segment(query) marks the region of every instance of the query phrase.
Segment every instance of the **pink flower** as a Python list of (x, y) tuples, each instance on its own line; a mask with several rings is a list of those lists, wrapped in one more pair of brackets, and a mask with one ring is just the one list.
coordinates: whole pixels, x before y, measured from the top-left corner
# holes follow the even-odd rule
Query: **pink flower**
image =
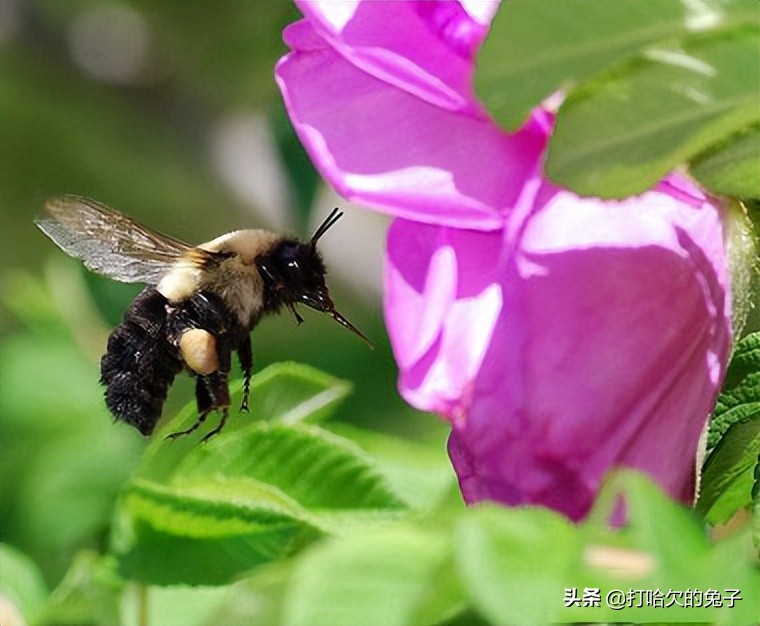
[[(492, 123), (481, 110), (471, 90), (474, 51), (485, 34), (485, 26), (455, 2), (298, 2), (307, 18), (287, 27), (283, 36), (292, 50), (277, 66), (276, 77), (296, 131), (320, 172), (343, 196), (397, 216), (421, 222), (480, 229), (500, 229), (506, 212), (516, 203), (525, 179), (537, 171), (549, 131), (546, 116), (539, 112), (517, 135), (507, 135)], [(471, 2), (481, 10), (492, 8), (491, 2)]]
[(686, 180), (673, 175), (644, 195), (618, 202), (583, 199), (544, 180), (540, 167), (551, 124), (549, 116), (539, 110), (517, 134), (507, 134), (489, 120), (472, 93), (473, 59), (494, 9), (492, 3), (372, 2), (300, 2), (305, 19), (287, 28), (284, 37), (293, 50), (278, 64), (277, 75), (294, 126), (321, 173), (342, 195), (397, 216), (388, 237), (385, 295), (386, 319), (400, 373), (399, 390), (413, 406), (439, 413), (453, 424), (448, 448), (466, 501), (491, 500), (548, 505), (576, 520), (586, 515), (605, 472), (618, 464), (647, 471), (675, 498), (691, 501), (697, 442), (722, 380), (730, 344), (729, 303), (720, 211)]
[(387, 322), (401, 374), (400, 391), (415, 407), (439, 412), (454, 425), (448, 448), (467, 502), (489, 499), (511, 504), (544, 504), (580, 520), (591, 505), (605, 472), (615, 465), (635, 468), (649, 473), (674, 497), (690, 504), (694, 494), (694, 466), (698, 440), (721, 384), (730, 344), (728, 288), (719, 211), (696, 190), (674, 176), (649, 193), (617, 203), (581, 198), (543, 182), (531, 206), (512, 213), (503, 231), (483, 233), (396, 220), (389, 234), (385, 308)]

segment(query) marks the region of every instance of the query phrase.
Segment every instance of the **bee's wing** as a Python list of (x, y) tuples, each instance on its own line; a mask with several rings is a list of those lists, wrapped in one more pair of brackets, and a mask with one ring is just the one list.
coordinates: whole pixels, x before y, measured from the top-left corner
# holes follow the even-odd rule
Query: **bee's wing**
[(36, 225), (57, 245), (69, 255), (83, 260), (86, 268), (123, 282), (141, 282), (149, 284), (157, 284), (179, 258), (185, 256), (200, 264), (204, 260), (199, 258), (204, 252), (182, 241), (149, 229), (106, 205), (84, 197), (65, 195), (49, 199), (45, 204), (45, 216), (35, 221)]

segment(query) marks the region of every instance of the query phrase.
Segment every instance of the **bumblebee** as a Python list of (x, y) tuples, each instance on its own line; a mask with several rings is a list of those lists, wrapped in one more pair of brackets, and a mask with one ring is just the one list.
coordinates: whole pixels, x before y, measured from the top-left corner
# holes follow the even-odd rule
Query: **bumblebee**
[(369, 343), (365, 335), (336, 310), (325, 282), (326, 268), (317, 248), (317, 242), (343, 215), (336, 207), (307, 242), (258, 229), (236, 230), (196, 246), (152, 230), (100, 202), (79, 196), (65, 195), (47, 200), (44, 216), (34, 222), (66, 254), (82, 260), (88, 269), (122, 282), (144, 283), (148, 286), (137, 296), (108, 340), (107, 350), (101, 361), (101, 382), (105, 387), (105, 402), (115, 418), (136, 427), (143, 435), (151, 435), (159, 419), (171, 384), (183, 368), (194, 378), (198, 418), (189, 429), (168, 435), (171, 439), (194, 432), (214, 410), (222, 414), (217, 426), (202, 438), (204, 442), (222, 430), (228, 417), (230, 402), (228, 382), (233, 351), (237, 356), (245, 379), (241, 411), (247, 411), (253, 363), (250, 333), (264, 315), (288, 309), (300, 325), (303, 320), (294, 306), (299, 303), (326, 314)]

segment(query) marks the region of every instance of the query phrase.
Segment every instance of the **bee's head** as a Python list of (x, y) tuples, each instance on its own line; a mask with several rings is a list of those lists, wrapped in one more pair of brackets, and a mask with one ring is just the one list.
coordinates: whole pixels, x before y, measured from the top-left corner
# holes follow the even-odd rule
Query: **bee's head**
[(265, 307), (270, 310), (275, 310), (284, 305), (290, 309), (299, 324), (303, 321), (295, 308), (295, 304), (303, 304), (318, 311), (327, 313), (337, 322), (369, 342), (365, 336), (335, 309), (325, 282), (326, 268), (317, 248), (317, 240), (343, 215), (336, 208), (322, 224), (306, 244), (294, 239), (284, 239), (274, 245), (270, 251), (257, 259), (257, 264), (265, 286)]
[(325, 281), (326, 268), (316, 247), (290, 239), (285, 239), (277, 243), (269, 252), (258, 259), (258, 265), (269, 296), (274, 306), (301, 303), (320, 311), (325, 311), (333, 307)]

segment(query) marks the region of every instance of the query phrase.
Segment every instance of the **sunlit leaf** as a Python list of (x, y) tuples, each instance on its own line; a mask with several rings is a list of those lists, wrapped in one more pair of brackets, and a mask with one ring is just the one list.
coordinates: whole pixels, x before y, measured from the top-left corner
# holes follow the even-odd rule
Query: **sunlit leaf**
[[(755, 332), (741, 339), (737, 344), (727, 371), (724, 384), (725, 390), (730, 390), (734, 388), (748, 377), (760, 371), (760, 332)], [(756, 389), (754, 399), (760, 400), (760, 389)]]
[[(275, 364), (257, 373), (252, 379), (248, 413), (238, 412), (242, 402), (242, 384), (239, 380), (231, 384), (231, 415), (224, 430), (217, 438), (223, 440), (235, 432), (261, 420), (285, 423), (318, 422), (330, 416), (351, 391), (351, 384), (305, 365), (289, 362)], [(194, 435), (170, 441), (165, 440), (166, 435), (189, 428), (198, 418), (195, 402), (191, 402), (172, 420), (162, 425), (155, 434), (137, 471), (138, 476), (160, 480), (176, 471), (177, 465), (184, 456), (194, 450), (199, 438), (203, 436), (203, 428)], [(213, 425), (218, 417), (212, 414), (206, 422)]]
[[(664, 607), (670, 590), (676, 598), (671, 603), (679, 602), (677, 621), (745, 623), (754, 620), (760, 600), (760, 578), (749, 555), (739, 559), (747, 533), (712, 547), (700, 523), (684, 507), (671, 501), (648, 480), (629, 471), (613, 476), (607, 483), (593, 512), (578, 529), (554, 514), (543, 510), (482, 508), (463, 517), (456, 538), (456, 553), (466, 587), (477, 607), (495, 624), (565, 622), (659, 622), (673, 619)], [(732, 609), (721, 601), (722, 606), (709, 606), (698, 600), (684, 607), (684, 596), (711, 590), (722, 599), (727, 589), (737, 589), (741, 598)], [(609, 525), (609, 517), (619, 506), (621, 494), (625, 497), (628, 522), (618, 530)], [(646, 590), (665, 599), (660, 606), (655, 600), (628, 601), (627, 590)], [(609, 594), (622, 589), (623, 605), (616, 610), (608, 604)], [(594, 603), (594, 590), (598, 590), (599, 603)]]
[(373, 465), (373, 461), (349, 441), (314, 427), (259, 423), (248, 428), (244, 431), (197, 448), (179, 465), (172, 482), (185, 486), (210, 477), (245, 479), (261, 482), (275, 488), (304, 507), (322, 510), (351, 509), (403, 509), (403, 504), (393, 494)]
[(760, 197), (760, 138), (760, 127), (752, 126), (730, 138), (720, 145), (712, 147), (692, 160), (689, 171), (701, 184), (715, 193), (743, 198)]
[(237, 492), (221, 494), (210, 488), (201, 494), (191, 489), (171, 488), (136, 479), (124, 492), (116, 520), (112, 549), (118, 560), (120, 572), (127, 577), (155, 584), (224, 584), (251, 568), (283, 556), (314, 532), (290, 510), (286, 503), (265, 487), (247, 489), (247, 501), (238, 502)]
[(697, 510), (706, 516), (707, 521), (713, 524), (726, 522), (738, 509), (750, 506), (752, 499), (752, 490), (755, 478), (755, 469), (760, 462), (760, 403), (754, 403), (754, 411), (740, 421), (732, 423), (708, 457), (703, 468), (702, 481)]
[(445, 440), (436, 441), (429, 445), (362, 429), (339, 423), (328, 424), (329, 429), (339, 435), (351, 440), (374, 458), (375, 465), (391, 487), (392, 491), (411, 507), (417, 509), (425, 509), (435, 505), (456, 485), (456, 479), (446, 452)]
[(574, 0), (570, 3), (553, 0), (511, 0), (502, 4), (491, 25), (489, 34), (478, 56), (475, 83), (478, 95), (495, 118), (508, 129), (515, 130), (527, 118), (529, 111), (557, 90), (569, 92), (582, 81), (633, 57), (657, 42), (688, 37), (696, 33), (721, 32), (744, 25), (757, 23), (757, 9), (753, 2), (744, 0), (727, 0), (720, 2), (687, 2), (680, 0), (659, 0), (655, 2), (641, 2), (637, 0)]
[(717, 400), (713, 418), (710, 424), (707, 443), (708, 451), (716, 446), (723, 435), (733, 423), (743, 420), (754, 413), (756, 404), (760, 403), (760, 331), (746, 336), (737, 343), (727, 370), (722, 390)]
[(542, 509), (521, 509), (512, 511), (496, 508), (481, 508), (463, 517), (455, 535), (455, 547), (458, 564), (468, 591), (475, 604), (493, 623), (506, 624), (529, 623), (548, 623), (557, 621), (561, 612), (564, 589), (569, 586), (580, 552), (580, 543), (578, 534), (569, 522), (558, 514)]
[(151, 444), (134, 479), (126, 487), (120, 501), (112, 545), (123, 574), (153, 584), (223, 584), (253, 567), (285, 557), (309, 540), (323, 533), (343, 533), (350, 529), (394, 519), (405, 512), (408, 506), (393, 490), (392, 484), (376, 466), (372, 457), (348, 440), (307, 423), (320, 417), (345, 395), (347, 388), (343, 382), (297, 364), (279, 364), (255, 376), (251, 394), (266, 411), (258, 416), (270, 418), (250, 421), (248, 416), (237, 416), (236, 423), (202, 446), (195, 435), (168, 442), (160, 436), (187, 427), (196, 417), (193, 405), (169, 423)]
[(268, 420), (291, 424), (305, 421), (312, 423), (320, 422), (329, 417), (352, 390), (352, 385), (347, 381), (333, 377), (307, 365), (290, 362), (280, 362), (272, 365), (258, 374), (252, 383), (250, 396), (255, 400), (251, 404), (248, 420)]
[(760, 40), (757, 29), (739, 30), (728, 37), (675, 45), (662, 45), (650, 48), (642, 57), (595, 79), (570, 93), (559, 112), (546, 164), (546, 172), (551, 179), (580, 193), (610, 198), (640, 193), (650, 187), (669, 171), (734, 133), (760, 120), (757, 95), (760, 90), (760, 56), (756, 53)]
[(760, 460), (760, 333), (753, 333), (743, 338), (737, 343), (725, 377), (724, 386), (719, 396), (707, 439), (707, 449), (709, 453), (702, 469), (701, 487), (696, 509), (712, 524), (723, 523), (733, 516), (738, 509), (750, 506)]
[(389, 530), (377, 530), (370, 535), (360, 534), (324, 544), (312, 550), (299, 561), (287, 599), (284, 623), (289, 626), (351, 625), (358, 624), (385, 626), (439, 622), (463, 604), (462, 588), (444, 572), (451, 571), (450, 545), (443, 535), (410, 528), (400, 527)]

